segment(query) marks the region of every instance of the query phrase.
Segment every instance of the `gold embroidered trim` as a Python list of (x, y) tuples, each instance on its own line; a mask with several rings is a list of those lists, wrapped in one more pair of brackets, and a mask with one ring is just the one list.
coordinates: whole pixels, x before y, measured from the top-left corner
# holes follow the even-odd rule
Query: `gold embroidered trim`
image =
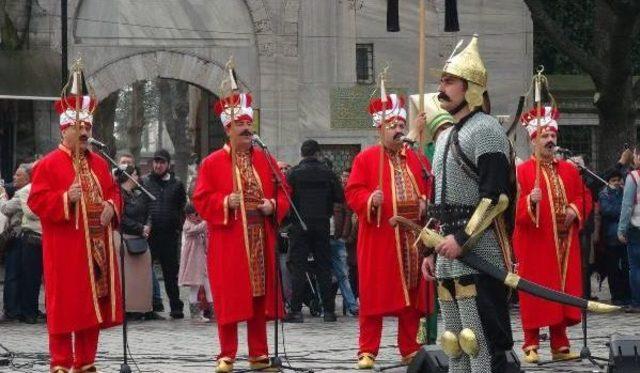
[(85, 240), (85, 244), (87, 257), (89, 270), (89, 278), (91, 286), (94, 310), (99, 324), (103, 322), (103, 318), (99, 307), (97, 295), (97, 290), (95, 284), (95, 277), (93, 265), (92, 261), (91, 244), (89, 234), (89, 230), (87, 217), (86, 206), (84, 200), (80, 199), (84, 230)]
[[(397, 259), (398, 266), (405, 299), (405, 305), (408, 306), (410, 305), (410, 300), (408, 292), (406, 280), (403, 268), (402, 255), (400, 244), (400, 240), (399, 225), (393, 228), (394, 230), (396, 247)], [(390, 176), (389, 180), (391, 184), (393, 216), (397, 215), (397, 209), (396, 192), (394, 176), (394, 172), (390, 172)], [(393, 169), (393, 165), (390, 159), (387, 159), (387, 165)]]

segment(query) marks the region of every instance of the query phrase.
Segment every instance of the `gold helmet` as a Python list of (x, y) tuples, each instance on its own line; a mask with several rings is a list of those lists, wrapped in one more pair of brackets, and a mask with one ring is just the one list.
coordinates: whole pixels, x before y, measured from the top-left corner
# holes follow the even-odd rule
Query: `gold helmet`
[(483, 94), (486, 90), (487, 82), (487, 72), (480, 56), (478, 48), (478, 35), (474, 34), (470, 42), (463, 50), (449, 58), (445, 64), (442, 71), (443, 74), (449, 74), (463, 79), (468, 82), (468, 87), (465, 98), (471, 110), (482, 106), (483, 102)]

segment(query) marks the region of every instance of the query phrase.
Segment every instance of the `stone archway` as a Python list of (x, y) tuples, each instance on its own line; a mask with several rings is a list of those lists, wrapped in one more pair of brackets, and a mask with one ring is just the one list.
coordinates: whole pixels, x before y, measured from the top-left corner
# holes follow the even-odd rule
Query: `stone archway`
[[(168, 78), (186, 81), (214, 93), (218, 92), (218, 86), (224, 73), (222, 64), (215, 61), (206, 60), (199, 56), (170, 50), (158, 50), (126, 56), (116, 60), (107, 62), (104, 66), (87, 76), (88, 82), (94, 87), (96, 96), (100, 100), (121, 88), (142, 80), (153, 80), (157, 78)], [(239, 76), (239, 84), (247, 90), (251, 90)]]

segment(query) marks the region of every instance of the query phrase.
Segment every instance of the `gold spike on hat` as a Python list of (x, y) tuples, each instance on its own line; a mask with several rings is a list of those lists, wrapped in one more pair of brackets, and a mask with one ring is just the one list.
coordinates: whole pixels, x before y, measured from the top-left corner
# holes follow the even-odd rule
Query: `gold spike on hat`
[(474, 34), (470, 42), (463, 50), (456, 54), (449, 58), (445, 64), (442, 72), (448, 74), (456, 76), (465, 80), (470, 83), (465, 97), (470, 106), (475, 107), (481, 106), (483, 100), (482, 95), (486, 89), (487, 83), (487, 72), (478, 50), (478, 35)]

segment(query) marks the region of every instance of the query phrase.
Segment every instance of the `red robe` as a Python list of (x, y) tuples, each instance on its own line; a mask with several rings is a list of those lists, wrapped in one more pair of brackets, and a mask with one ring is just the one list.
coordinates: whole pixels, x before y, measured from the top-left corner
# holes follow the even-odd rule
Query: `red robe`
[[(583, 223), (584, 217), (588, 215), (591, 208), (586, 191), (583, 196), (584, 184), (575, 166), (565, 161), (559, 161), (555, 164), (560, 181), (561, 189), (568, 206), (576, 212), (577, 217), (569, 229), (566, 240), (569, 251), (565, 263), (561, 263), (559, 253), (560, 247), (550, 191), (551, 187), (549, 176), (545, 170), (541, 171), (540, 188), (542, 192), (542, 200), (538, 205), (539, 211), (539, 228), (535, 227), (535, 211), (530, 207), (529, 196), (535, 184), (536, 164), (533, 157), (516, 168), (519, 194), (516, 210), (516, 222), (513, 239), (514, 249), (517, 261), (517, 271), (520, 276), (552, 289), (561, 291), (575, 296), (582, 297), (581, 259), (579, 233)], [(520, 306), (523, 329), (533, 329), (563, 323), (568, 326), (578, 324), (581, 318), (580, 309), (552, 302), (520, 292)]]
[(120, 199), (119, 190), (110, 173), (106, 161), (95, 153), (87, 152), (87, 160), (93, 176), (100, 188), (102, 199), (111, 203), (115, 210), (114, 219), (105, 230), (104, 239), (109, 271), (108, 280), (108, 296), (97, 299), (95, 285), (91, 279), (95, 270), (94, 266), (89, 264), (91, 250), (88, 235), (86, 213), (80, 212), (77, 230), (74, 205), (68, 204), (67, 191), (76, 178), (76, 174), (70, 152), (61, 145), (38, 162), (35, 167), (32, 179), (32, 187), (28, 200), (28, 206), (41, 220), (42, 226), (43, 260), (44, 280), (48, 330), (50, 334), (68, 333), (90, 328), (105, 328), (120, 324), (122, 320), (122, 307), (118, 255), (113, 244), (113, 230), (117, 222), (120, 211)]
[[(217, 321), (221, 324), (234, 323), (251, 319), (253, 315), (253, 298), (249, 267), (248, 247), (245, 236), (247, 228), (244, 207), (239, 210), (236, 218), (233, 210), (228, 208), (227, 201), (233, 190), (231, 167), (232, 159), (227, 145), (222, 149), (214, 152), (204, 159), (200, 167), (193, 196), (194, 206), (209, 226), (208, 272), (213, 295)], [(275, 319), (274, 290), (274, 282), (276, 278), (274, 271), (276, 236), (276, 226), (272, 218), (266, 216), (265, 221), (266, 242), (265, 251), (265, 308), (267, 319)], [(266, 154), (255, 146), (252, 151), (252, 165), (266, 199), (273, 200), (275, 195), (272, 173), (268, 163)], [(277, 220), (282, 221), (289, 209), (289, 204), (283, 192), (279, 190), (277, 202), (278, 211)], [(278, 288), (279, 316), (285, 312), (282, 306), (281, 293)], [(279, 174), (285, 187), (290, 190), (283, 175)], [(276, 161), (272, 158), (274, 166)]]
[[(385, 152), (384, 159), (382, 191), (384, 195), (380, 227), (377, 227), (376, 212), (371, 210), (371, 195), (378, 187), (378, 174), (380, 145), (375, 145), (359, 153), (354, 160), (351, 173), (345, 191), (348, 206), (358, 215), (359, 221), (357, 248), (360, 306), (360, 312), (362, 316), (379, 315), (392, 315), (410, 305), (424, 312), (432, 312), (433, 296), (432, 286), (428, 286), (421, 274), (416, 300), (411, 298), (402, 276), (402, 263), (398, 239), (398, 229), (391, 226), (387, 221), (398, 212), (392, 188), (393, 180), (391, 160)], [(429, 186), (422, 177), (422, 170), (417, 153), (406, 148), (406, 160), (409, 172), (422, 198), (426, 199), (430, 192)], [(430, 163), (423, 157), (423, 162), (430, 173)]]

